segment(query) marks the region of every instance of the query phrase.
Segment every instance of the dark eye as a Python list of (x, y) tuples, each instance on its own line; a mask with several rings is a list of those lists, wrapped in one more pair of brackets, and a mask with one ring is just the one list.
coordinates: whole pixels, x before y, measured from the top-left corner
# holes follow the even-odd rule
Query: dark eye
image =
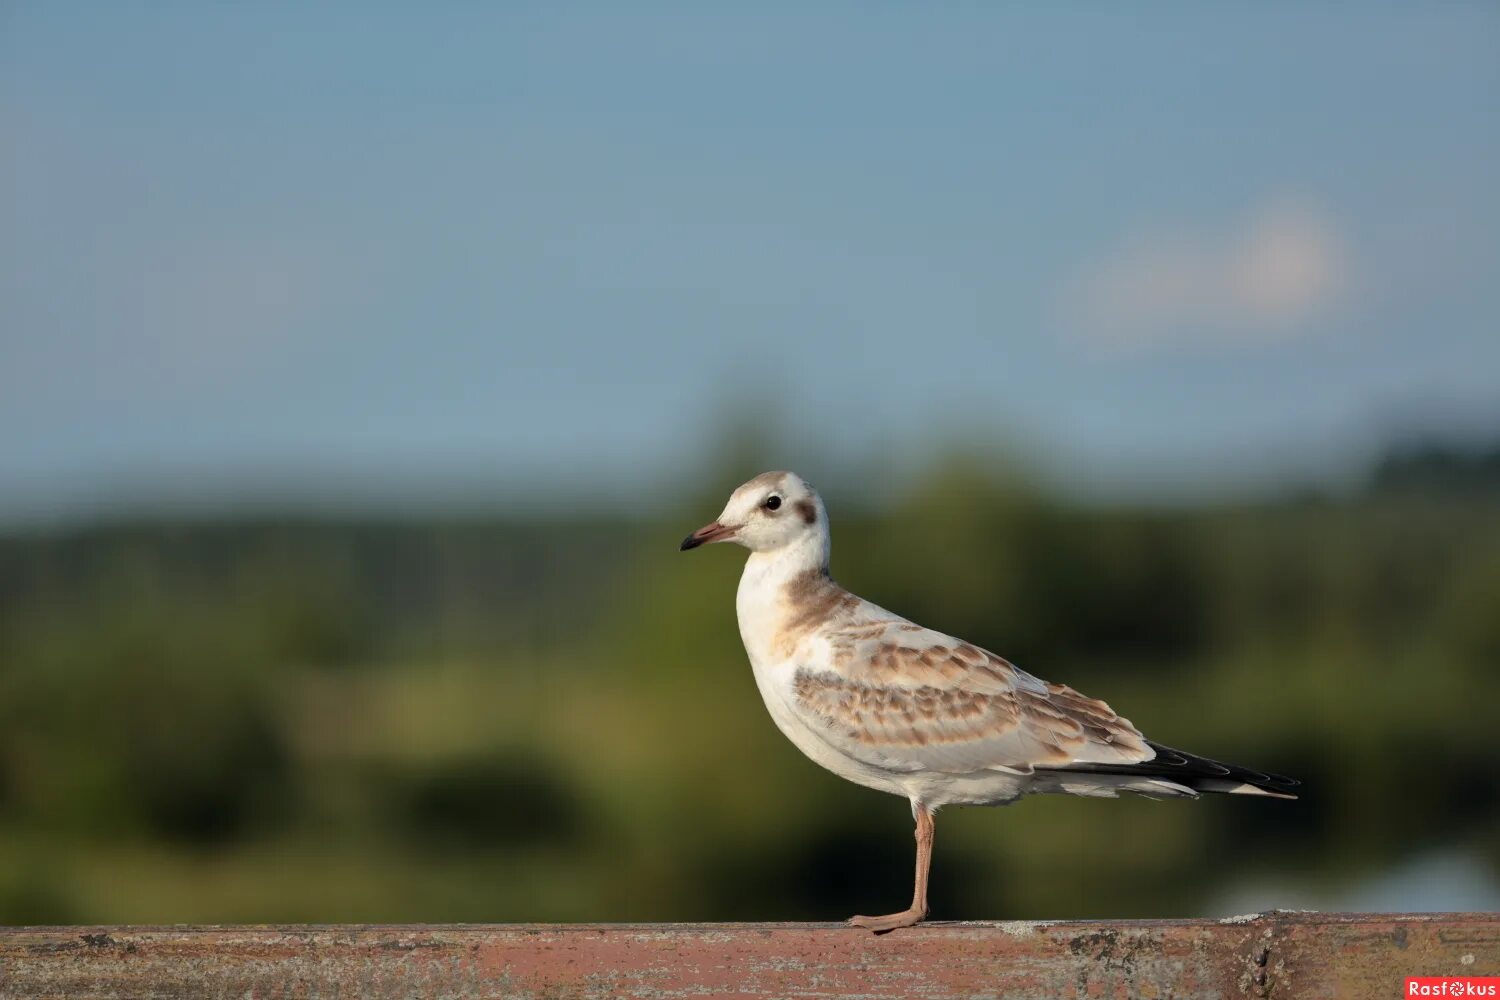
[(782, 500), (778, 495), (771, 495), (764, 501), (763, 505), (767, 510), (776, 511), (781, 506)]

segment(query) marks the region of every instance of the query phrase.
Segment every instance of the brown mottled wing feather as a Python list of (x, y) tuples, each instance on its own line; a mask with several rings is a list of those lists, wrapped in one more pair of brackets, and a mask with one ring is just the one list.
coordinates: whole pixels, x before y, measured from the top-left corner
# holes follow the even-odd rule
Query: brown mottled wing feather
[(1066, 686), (1041, 681), (986, 650), (890, 616), (882, 620), (856, 615), (848, 625), (826, 631), (826, 655), (809, 656), (792, 677), (791, 697), (800, 716), (834, 748), (868, 764), (894, 770), (964, 773), (991, 769), (1028, 774), (1034, 767), (1056, 767), (1085, 762), (1127, 764), (1151, 759), (1153, 753), (1135, 727), (1101, 701), (1084, 696)]

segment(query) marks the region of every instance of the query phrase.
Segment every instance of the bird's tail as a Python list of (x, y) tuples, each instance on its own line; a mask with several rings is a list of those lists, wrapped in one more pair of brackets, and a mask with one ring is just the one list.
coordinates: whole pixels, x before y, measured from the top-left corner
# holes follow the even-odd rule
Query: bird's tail
[(1256, 795), (1287, 799), (1297, 799), (1295, 789), (1301, 784), (1298, 780), (1222, 762), (1167, 747), (1148, 740), (1147, 744), (1155, 751), (1156, 756), (1148, 761), (1133, 764), (1079, 764), (1057, 769), (1061, 771), (1114, 775), (1151, 781), (1165, 781), (1195, 792)]

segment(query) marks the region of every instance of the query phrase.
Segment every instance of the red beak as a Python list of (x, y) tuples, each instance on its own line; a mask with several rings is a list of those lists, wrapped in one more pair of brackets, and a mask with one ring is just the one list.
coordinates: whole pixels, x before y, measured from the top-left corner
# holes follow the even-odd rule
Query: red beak
[(684, 539), (680, 546), (680, 551), (686, 551), (702, 545), (725, 540), (731, 538), (737, 529), (733, 527), (726, 526), (715, 521), (693, 532)]

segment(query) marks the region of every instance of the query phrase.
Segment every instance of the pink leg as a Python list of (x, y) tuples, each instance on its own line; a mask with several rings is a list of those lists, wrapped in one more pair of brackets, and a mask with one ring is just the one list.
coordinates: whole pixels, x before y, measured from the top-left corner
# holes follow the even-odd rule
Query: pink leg
[(914, 926), (925, 918), (928, 912), (927, 899), (927, 889), (934, 834), (933, 814), (920, 804), (914, 804), (913, 809), (915, 819), (916, 861), (913, 899), (910, 907), (905, 911), (877, 917), (855, 916), (848, 920), (848, 925), (869, 929), (877, 933), (887, 932), (899, 928)]

